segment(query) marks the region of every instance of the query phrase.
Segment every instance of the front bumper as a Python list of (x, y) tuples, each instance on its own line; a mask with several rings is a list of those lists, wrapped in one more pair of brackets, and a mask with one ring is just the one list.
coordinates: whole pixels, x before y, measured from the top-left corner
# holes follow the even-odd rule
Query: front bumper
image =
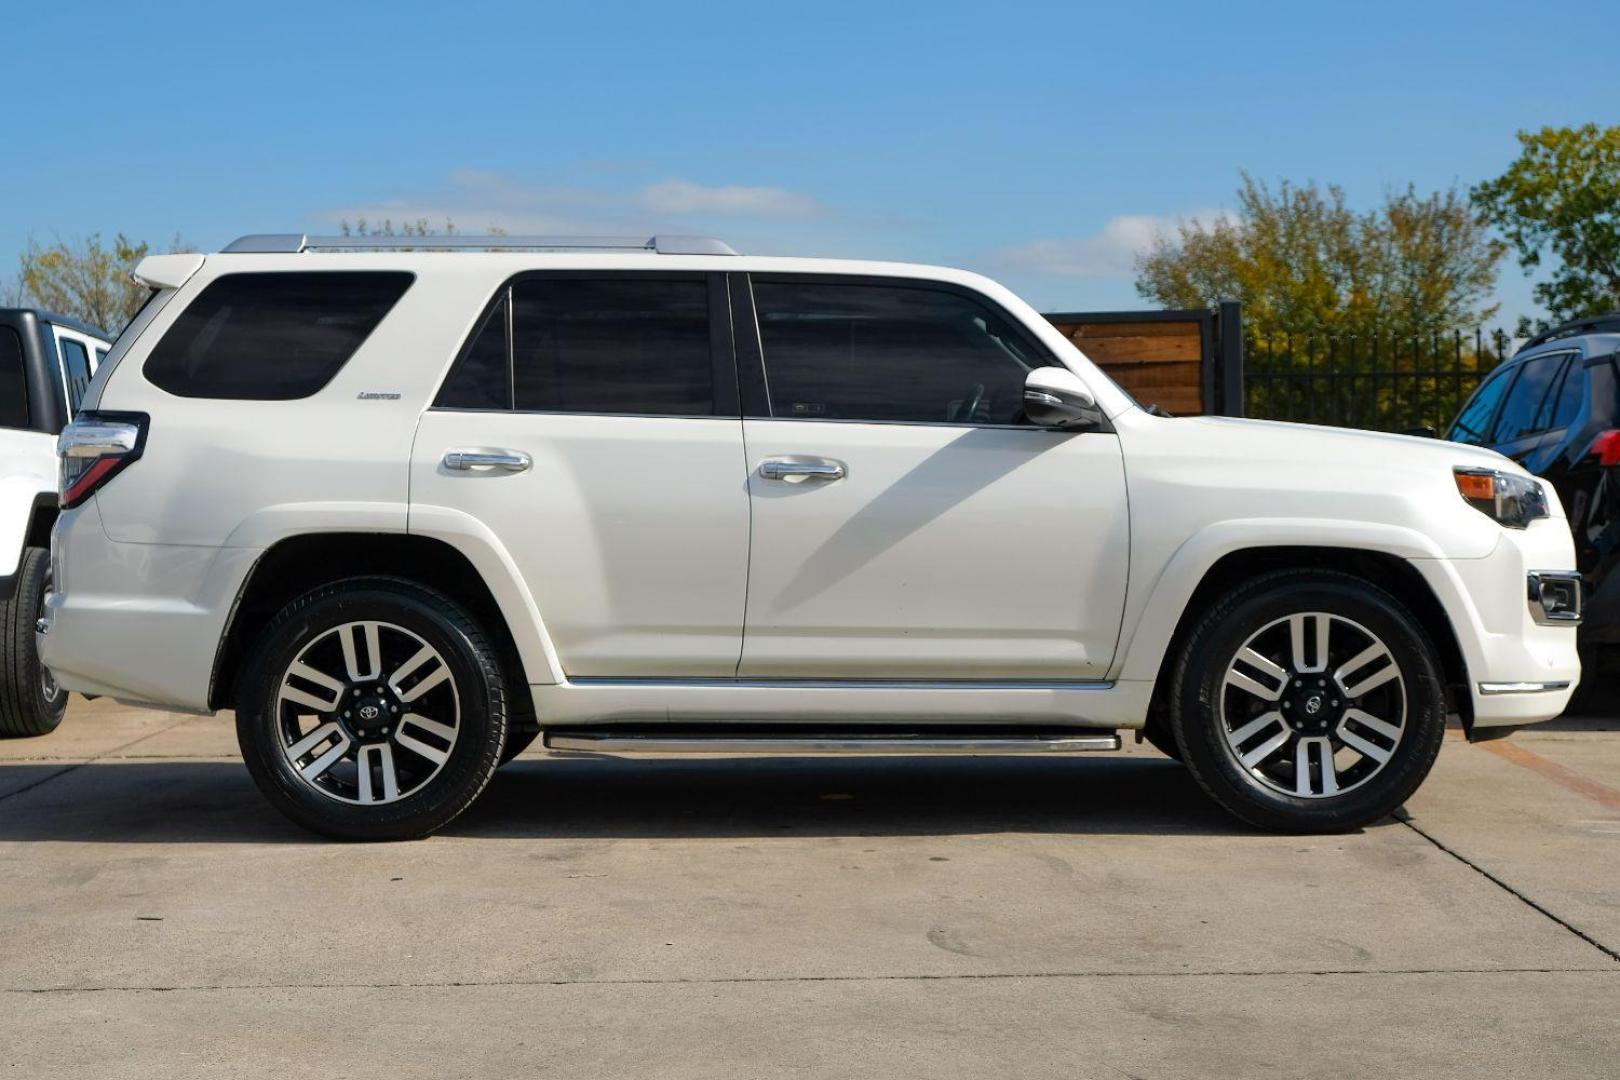
[(1560, 517), (1535, 521), (1526, 529), (1504, 529), (1493, 552), (1479, 559), (1416, 559), (1412, 561), (1448, 612), (1468, 674), (1468, 705), (1474, 728), (1514, 727), (1552, 719), (1564, 710), (1580, 681), (1581, 671), (1576, 645), (1576, 619), (1548, 619), (1538, 600), (1529, 597), (1532, 573), (1569, 571), (1574, 565), (1573, 545), (1567, 522)]

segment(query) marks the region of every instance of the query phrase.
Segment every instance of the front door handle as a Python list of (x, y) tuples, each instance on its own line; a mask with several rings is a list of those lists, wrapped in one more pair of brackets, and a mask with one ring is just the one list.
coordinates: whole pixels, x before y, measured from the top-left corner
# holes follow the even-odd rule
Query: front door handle
[(783, 457), (766, 459), (759, 464), (758, 473), (763, 479), (795, 482), (812, 481), (836, 481), (844, 478), (849, 474), (844, 462), (818, 457)]
[(532, 458), (526, 453), (508, 450), (450, 450), (443, 455), (442, 464), (447, 470), (465, 472), (481, 469), (512, 473), (527, 471), (532, 465)]

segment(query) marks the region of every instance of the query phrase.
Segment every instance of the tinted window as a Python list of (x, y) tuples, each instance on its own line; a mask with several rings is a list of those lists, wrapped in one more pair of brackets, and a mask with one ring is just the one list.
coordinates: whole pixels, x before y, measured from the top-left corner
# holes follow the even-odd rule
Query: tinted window
[(434, 404), (439, 407), (477, 409), (508, 409), (512, 408), (508, 313), (509, 303), (503, 288), (502, 297), (464, 351), (441, 390)]
[(714, 370), (709, 331), (708, 284), (704, 278), (534, 278), (517, 280), (511, 288), (514, 403), (518, 410), (658, 415), (711, 415), (715, 407)]
[(68, 408), (69, 415), (75, 414), (91, 379), (89, 356), (86, 347), (76, 340), (61, 338), (59, 342), (64, 376), (67, 388)]
[(145, 364), (144, 373), (151, 382), (170, 393), (188, 397), (267, 400), (286, 400), (309, 396), (327, 385), (410, 285), (412, 275), (404, 272), (317, 272), (231, 274), (209, 284), (163, 337)]
[(1506, 371), (1499, 371), (1492, 374), (1475, 393), (1460, 414), (1448, 435), (1448, 440), (1471, 444), (1483, 444), (1486, 440), (1488, 426), (1513, 373)]
[(754, 286), (772, 415), (779, 417), (904, 422), (1009, 424), (1023, 422), (1022, 393), (1027, 372), (1051, 362), (1001, 315), (968, 296), (948, 291), (904, 286), (760, 280)]
[(1581, 357), (1573, 356), (1569, 360), (1552, 414), (1549, 426), (1554, 429), (1564, 429), (1574, 422), (1579, 413), (1585, 393), (1587, 379), (1585, 363)]
[(21, 339), (17, 332), (7, 327), (0, 327), (0, 427), (25, 428), (29, 423), (29, 414), (26, 376)]
[(1538, 415), (1554, 379), (1566, 358), (1563, 353), (1534, 358), (1523, 364), (1497, 420), (1492, 437), (1493, 443), (1507, 443), (1538, 430)]

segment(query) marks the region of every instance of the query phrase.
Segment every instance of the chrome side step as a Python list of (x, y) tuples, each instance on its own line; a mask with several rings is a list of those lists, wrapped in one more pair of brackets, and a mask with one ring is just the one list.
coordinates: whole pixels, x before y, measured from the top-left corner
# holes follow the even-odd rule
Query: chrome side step
[(1009, 734), (948, 736), (931, 733), (926, 735), (878, 734), (799, 735), (776, 732), (768, 734), (725, 733), (705, 734), (620, 733), (611, 731), (545, 731), (541, 744), (551, 752), (612, 755), (616, 756), (684, 753), (764, 756), (843, 755), (982, 755), (1035, 754), (1117, 751), (1121, 748), (1121, 738), (1116, 732), (1045, 734), (1022, 736)]

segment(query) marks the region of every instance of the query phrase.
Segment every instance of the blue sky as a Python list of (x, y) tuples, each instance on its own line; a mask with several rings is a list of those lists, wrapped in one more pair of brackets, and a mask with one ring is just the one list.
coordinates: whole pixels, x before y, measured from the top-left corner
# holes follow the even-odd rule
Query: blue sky
[[(0, 153), (0, 277), (10, 277), (27, 239), (77, 238), (97, 230), (166, 244), (175, 234), (207, 250), (249, 231), (332, 231), (341, 218), (453, 218), (462, 231), (702, 232), (723, 236), (745, 251), (892, 258), (963, 265), (998, 277), (1045, 310), (1137, 308), (1130, 260), (1156, 228), (1230, 207), (1241, 169), (1263, 178), (1338, 182), (1356, 206), (1374, 205), (1389, 187), (1467, 185), (1500, 172), (1514, 155), (1517, 128), (1620, 121), (1620, 78), (1567, 55), (1569, 28), (1613, 25), (1614, 3), (1310, 4), (749, 3), (96, 4), (21, 2), (6, 17), (12, 140)], [(1499, 289), (1507, 315), (1530, 309), (1528, 283), (1506, 262)], [(1560, 63), (1537, 62), (1536, 27), (1558, 36)]]

